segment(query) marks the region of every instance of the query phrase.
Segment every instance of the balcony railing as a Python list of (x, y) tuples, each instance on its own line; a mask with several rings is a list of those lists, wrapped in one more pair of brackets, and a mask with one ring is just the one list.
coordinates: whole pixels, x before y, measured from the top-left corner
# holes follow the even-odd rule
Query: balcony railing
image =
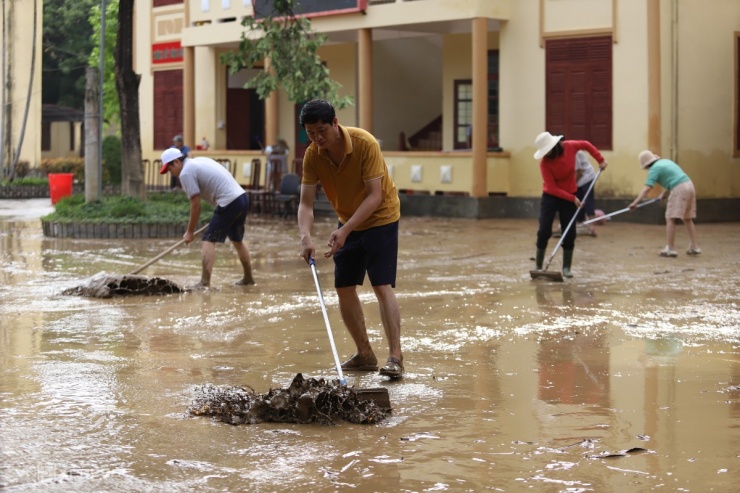
[[(247, 0), (188, 0), (190, 4), (190, 24), (195, 26), (214, 23), (233, 22), (241, 22), (243, 18), (253, 14), (253, 1)], [(379, 5), (407, 2), (422, 1), (425, 0), (368, 0), (368, 7)]]

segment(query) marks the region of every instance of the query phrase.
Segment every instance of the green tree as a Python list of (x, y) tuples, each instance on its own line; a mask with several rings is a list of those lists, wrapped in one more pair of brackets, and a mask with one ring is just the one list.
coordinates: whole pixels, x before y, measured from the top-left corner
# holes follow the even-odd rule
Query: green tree
[(116, 135), (108, 135), (103, 138), (102, 147), (103, 171), (103, 182), (115, 184), (120, 184), (122, 175), (121, 170), (121, 143), (120, 138)]
[[(242, 69), (250, 69), (262, 66), (266, 58), (270, 59), (270, 71), (263, 71), (245, 84), (245, 88), (254, 88), (261, 99), (265, 99), (281, 85), (289, 99), (295, 102), (301, 102), (320, 97), (333, 102), (339, 108), (352, 104), (352, 98), (348, 96), (339, 96), (341, 85), (330, 78), (328, 69), (317, 53), (320, 46), (326, 41), (326, 37), (311, 30), (310, 20), (304, 17), (295, 17), (294, 12), (295, 0), (273, 0), (258, 4), (268, 11), (257, 13), (259, 19), (254, 16), (245, 17), (241, 24), (247, 29), (242, 34), (238, 50), (225, 53), (221, 57), (222, 63), (229, 66), (230, 73), (235, 73)], [(255, 1), (255, 9), (259, 8)]]
[[(103, 117), (105, 126), (120, 122), (120, 110), (116, 86), (115, 63), (114, 55), (117, 37), (119, 0), (105, 0), (106, 11), (105, 20), (105, 28), (103, 98)], [(93, 46), (88, 61), (89, 66), (99, 67), (100, 37), (100, 1), (89, 10), (89, 22), (93, 28), (91, 37)]]
[(122, 191), (124, 195), (145, 199), (146, 193), (142, 160), (142, 152), (140, 136), (139, 92), (140, 75), (134, 72), (133, 65), (134, 0), (119, 0), (117, 37), (115, 49), (115, 68), (116, 84), (119, 102), (121, 126), (122, 168)]
[(101, 0), (43, 0), (43, 31), (42, 40), (43, 48), (42, 101), (46, 104), (58, 104), (78, 109), (84, 108), (85, 73), (90, 53), (93, 47), (92, 27), (88, 20), (91, 8)]
[[(120, 122), (121, 174), (122, 195), (146, 199), (146, 190), (144, 180), (140, 134), (139, 95), (140, 75), (133, 71), (134, 0), (105, 0), (106, 10), (105, 40), (104, 47), (103, 111), (105, 123)], [(89, 11), (89, 21), (93, 25), (95, 46), (91, 51), (88, 62), (92, 66), (99, 66), (100, 26), (100, 4)]]

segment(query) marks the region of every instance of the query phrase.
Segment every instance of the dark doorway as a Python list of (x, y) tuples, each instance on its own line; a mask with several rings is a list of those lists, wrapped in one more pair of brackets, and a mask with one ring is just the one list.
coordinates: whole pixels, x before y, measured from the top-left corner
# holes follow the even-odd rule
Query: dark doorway
[[(173, 137), (183, 132), (183, 73), (181, 69), (154, 72), (154, 99), (157, 103), (154, 107), (154, 149), (165, 149), (171, 146)], [(193, 143), (184, 142), (189, 146)]]
[(227, 88), (227, 112), (226, 131), (227, 137), (226, 148), (234, 150), (259, 150), (264, 139), (264, 103), (257, 95), (255, 89)]
[(307, 148), (311, 143), (304, 128), (300, 124), (300, 114), (303, 104), (295, 104), (295, 111), (295, 159), (302, 159)]

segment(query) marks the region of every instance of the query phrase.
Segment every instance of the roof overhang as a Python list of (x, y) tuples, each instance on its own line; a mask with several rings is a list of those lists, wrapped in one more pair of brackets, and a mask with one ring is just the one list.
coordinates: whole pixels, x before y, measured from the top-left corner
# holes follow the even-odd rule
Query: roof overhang
[[(511, 13), (511, 2), (520, 0), (417, 0), (375, 5), (369, 5), (364, 13), (316, 17), (311, 20), (312, 30), (327, 35), (329, 43), (357, 42), (357, 32), (362, 29), (372, 29), (374, 40), (393, 39), (407, 37), (429, 36), (472, 32), (472, 19), (487, 18), (489, 31), (499, 31), (502, 23), (509, 20)], [(234, 19), (230, 22), (221, 22), (185, 28), (182, 33), (182, 46), (218, 46), (233, 49), (238, 47), (244, 28), (238, 20)]]
[(42, 107), (42, 122), (84, 122), (84, 111), (59, 105), (45, 104)]

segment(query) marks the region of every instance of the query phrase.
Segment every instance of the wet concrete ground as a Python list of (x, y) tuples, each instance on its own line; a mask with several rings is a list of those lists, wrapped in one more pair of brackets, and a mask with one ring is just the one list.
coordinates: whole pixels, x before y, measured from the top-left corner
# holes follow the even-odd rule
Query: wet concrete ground
[[(164, 250), (175, 241), (112, 241), (44, 239), (38, 219), (47, 201), (0, 201), (0, 489), (6, 491), (248, 491), (252, 492), (591, 491), (736, 491), (740, 475), (740, 257), (737, 247), (739, 224), (697, 224), (703, 255), (665, 260), (656, 254), (664, 244), (664, 227), (612, 222), (598, 229), (599, 236), (578, 238), (573, 269), (576, 277), (560, 284), (530, 280), (537, 221), (402, 218), (398, 291), (407, 376), (392, 383), (375, 374), (347, 375), (350, 386), (389, 388), (394, 414), (384, 425), (255, 425), (235, 427), (185, 415), (195, 388), (203, 384), (249, 386), (260, 392), (288, 385), (297, 372), (309, 377), (334, 377), (333, 361), (310, 269), (298, 257), (298, 238), (294, 220), (250, 218), (247, 228), (258, 286), (243, 288), (230, 284), (240, 277), (236, 256), (228, 246), (218, 248), (213, 290), (147, 298), (91, 299), (58, 295), (98, 272), (127, 273)], [(143, 272), (190, 285), (199, 279), (199, 245), (183, 247)], [(321, 259), (317, 264), (340, 357), (350, 356), (353, 346), (341, 322), (332, 285), (332, 262)], [(373, 294), (368, 285), (361, 289), (372, 341), (382, 360), (386, 347)], [(317, 224), (317, 238), (327, 238), (333, 223), (324, 219)], [(677, 246), (687, 244), (685, 231), (679, 229)]]

